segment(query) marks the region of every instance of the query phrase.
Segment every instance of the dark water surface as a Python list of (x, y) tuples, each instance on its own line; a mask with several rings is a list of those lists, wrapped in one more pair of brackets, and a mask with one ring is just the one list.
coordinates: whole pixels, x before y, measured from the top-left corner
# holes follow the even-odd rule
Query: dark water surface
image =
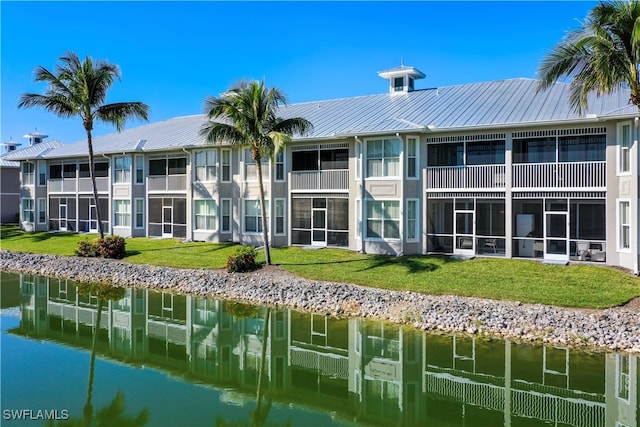
[(614, 353), (593, 353), (554, 346), (530, 345), (467, 336), (437, 335), (379, 321), (342, 319), (285, 309), (243, 305), (215, 299), (135, 289), (106, 293), (102, 290), (78, 288), (74, 282), (44, 277), (1, 273), (1, 426), (42, 426), (52, 417), (54, 425), (87, 425), (208, 426), (246, 425), (299, 426), (365, 425), (388, 426), (640, 426), (638, 357)]

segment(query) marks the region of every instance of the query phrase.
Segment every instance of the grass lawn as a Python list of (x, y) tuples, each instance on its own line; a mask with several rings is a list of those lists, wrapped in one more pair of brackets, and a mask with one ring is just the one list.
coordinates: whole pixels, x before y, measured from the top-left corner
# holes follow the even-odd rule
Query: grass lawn
[[(298, 247), (272, 248), (272, 261), (286, 270), (306, 278), (350, 283), (386, 289), (415, 291), (430, 294), (449, 294), (565, 306), (602, 308), (622, 304), (640, 295), (640, 279), (616, 269), (589, 265), (573, 265), (567, 266), (545, 265), (535, 261), (483, 258), (464, 261), (453, 260), (444, 256), (415, 256), (395, 257), (376, 255), (365, 255), (341, 249), (310, 250)], [(174, 239), (128, 238), (126, 262), (188, 268), (224, 268), (227, 258), (238, 245), (195, 242), (183, 243)], [(0, 248), (6, 250), (63, 255), (73, 255), (79, 241), (96, 237), (69, 233), (24, 233), (15, 226), (0, 226)]]

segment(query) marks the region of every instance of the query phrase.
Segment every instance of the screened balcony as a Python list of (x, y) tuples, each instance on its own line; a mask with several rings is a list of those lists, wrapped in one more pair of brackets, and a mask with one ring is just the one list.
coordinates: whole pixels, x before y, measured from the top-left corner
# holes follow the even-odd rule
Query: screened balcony
[(187, 190), (186, 158), (159, 158), (159, 159), (149, 159), (149, 175), (147, 178), (147, 190), (150, 192), (182, 192)]
[(301, 147), (296, 147), (292, 154), (292, 166), (289, 174), (290, 190), (320, 190), (324, 191), (337, 190), (348, 190), (349, 186), (349, 174), (348, 165), (349, 153), (346, 144), (334, 144), (332, 145), (325, 145)]

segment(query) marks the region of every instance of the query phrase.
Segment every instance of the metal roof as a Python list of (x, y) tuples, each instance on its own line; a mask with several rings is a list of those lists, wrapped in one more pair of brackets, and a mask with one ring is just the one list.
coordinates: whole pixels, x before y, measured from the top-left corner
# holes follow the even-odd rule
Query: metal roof
[[(436, 133), (457, 130), (477, 130), (525, 125), (535, 125), (559, 123), (593, 123), (602, 118), (638, 114), (638, 108), (629, 103), (629, 90), (622, 90), (610, 95), (590, 97), (588, 110), (582, 115), (578, 115), (569, 105), (569, 83), (557, 83), (547, 90), (538, 92), (538, 80), (518, 78), (513, 79), (458, 85), (400, 93), (391, 93), (291, 104), (281, 107), (279, 114), (283, 118), (304, 117), (315, 126), (312, 133), (303, 137), (295, 136), (296, 141), (413, 132)], [(199, 135), (200, 128), (205, 121), (204, 115), (178, 117), (137, 127), (118, 133), (94, 137), (93, 142), (95, 155), (131, 152), (146, 152), (185, 149), (206, 144)], [(41, 155), (47, 158), (87, 156), (86, 141), (76, 143), (61, 146)]]
[(46, 154), (57, 148), (65, 146), (66, 145), (61, 142), (53, 140), (35, 144), (24, 148), (18, 149), (4, 155), (2, 159), (15, 161), (33, 159), (42, 158), (46, 157)]
[(19, 168), (20, 166), (19, 162), (15, 162), (6, 160), (4, 158), (0, 158), (0, 168)]

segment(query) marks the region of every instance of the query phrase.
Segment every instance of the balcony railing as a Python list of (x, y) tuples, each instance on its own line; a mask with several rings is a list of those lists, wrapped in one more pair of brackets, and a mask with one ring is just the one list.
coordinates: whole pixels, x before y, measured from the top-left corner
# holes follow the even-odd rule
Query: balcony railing
[[(92, 183), (90, 178), (78, 178), (78, 192), (89, 192), (93, 191)], [(109, 177), (96, 177), (96, 185), (98, 192), (107, 192), (109, 189)]]
[(554, 188), (577, 189), (604, 189), (606, 185), (606, 162), (602, 161), (589, 162), (517, 164), (512, 165), (512, 183), (507, 182), (504, 165), (459, 166), (447, 167), (430, 167), (426, 169), (427, 188), (431, 190), (464, 189), (503, 189), (510, 184), (513, 189), (539, 189)]
[(589, 162), (551, 163), (517, 164), (513, 164), (513, 188), (595, 188), (604, 189), (606, 186), (606, 162), (602, 161)]
[(147, 190), (150, 192), (167, 192), (186, 191), (187, 187), (187, 175), (163, 175), (161, 176), (151, 176), (147, 177)]
[(349, 190), (349, 171), (346, 169), (342, 169), (338, 170), (304, 171), (289, 172), (290, 190)]
[(505, 187), (505, 165), (483, 165), (481, 166), (463, 166), (441, 167), (429, 167), (426, 171), (427, 187), (429, 190), (436, 189), (501, 189)]
[(50, 179), (49, 183), (48, 192), (71, 192), (76, 193), (76, 178), (61, 178), (59, 179)]

